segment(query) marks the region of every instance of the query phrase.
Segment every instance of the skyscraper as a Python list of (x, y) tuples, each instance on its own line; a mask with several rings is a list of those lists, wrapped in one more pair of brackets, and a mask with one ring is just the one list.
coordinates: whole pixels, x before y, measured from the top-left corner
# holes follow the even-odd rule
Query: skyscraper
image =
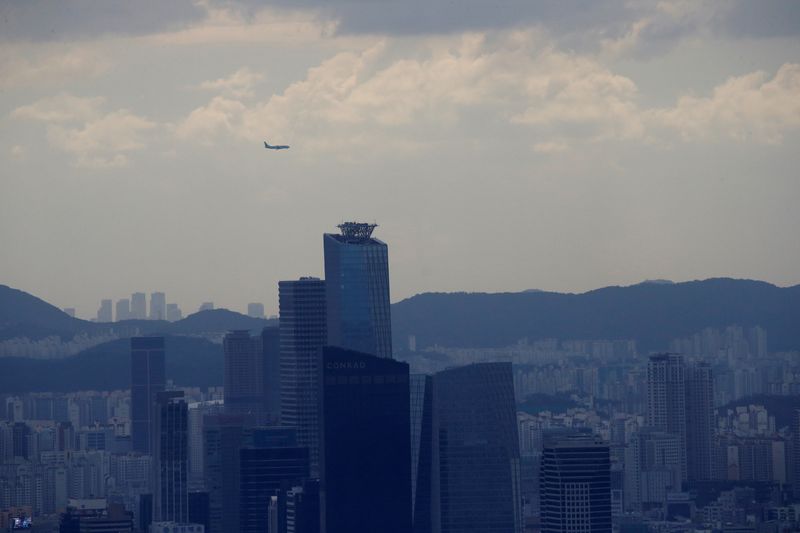
[(280, 329), (276, 327), (266, 327), (262, 329), (261, 338), (263, 377), (263, 408), (265, 424), (276, 425), (280, 423), (281, 401), (280, 352)]
[(681, 472), (681, 441), (679, 435), (660, 431), (649, 428), (643, 428), (633, 435), (625, 451), (625, 506), (630, 511), (640, 514), (643, 505), (650, 507), (654, 505), (661, 506), (666, 499), (668, 493), (680, 492), (683, 479)]
[(156, 429), (153, 442), (153, 457), (155, 488), (155, 521), (184, 523), (188, 523), (188, 410), (181, 391), (167, 391), (156, 393), (155, 425)]
[(407, 533), (411, 531), (411, 500), (409, 394), (409, 371), (406, 363), (334, 347), (325, 347), (322, 354), (320, 387), (322, 411), (320, 501), (322, 533)]
[[(520, 480), (520, 457), (511, 363), (481, 363), (442, 371), (433, 376), (433, 417), (431, 453), (431, 531), (445, 533), (468, 531), (486, 531), (516, 533), (522, 530), (522, 518)], [(418, 496), (414, 516), (424, 517), (420, 496), (422, 476), (418, 473), (416, 492)], [(424, 454), (420, 450), (420, 463)]]
[(316, 278), (306, 277), (296, 281), (280, 281), (279, 289), (280, 320), (279, 324), (281, 403), (281, 424), (297, 428), (298, 444), (309, 449), (312, 476), (317, 475), (319, 460), (319, 422), (317, 361), (319, 353), (327, 338), (326, 321), (325, 282)]
[(161, 292), (151, 293), (150, 306), (150, 313), (149, 318), (152, 320), (166, 320), (166, 302), (165, 293)]
[(431, 473), (432, 417), (432, 376), (420, 374), (411, 374), (410, 379), (410, 420), (411, 454), (412, 508), (412, 525), (415, 533), (426, 533), (430, 531)]
[(328, 319), (328, 344), (388, 358), (392, 358), (392, 351), (388, 257), (388, 248), (386, 244), (371, 237), (375, 224), (347, 222), (338, 226), (342, 234), (325, 234), (323, 238)]
[(144, 293), (139, 292), (131, 294), (131, 319), (137, 319), (142, 320), (147, 318), (147, 313), (146, 296)]
[(686, 445), (686, 397), (685, 364), (682, 356), (675, 354), (658, 354), (650, 357), (647, 370), (647, 426), (660, 431), (678, 435), (681, 443), (681, 479), (687, 479)]
[(214, 310), (214, 303), (212, 302), (203, 302), (200, 306), (198, 310), (198, 312)]
[(237, 330), (229, 333), (223, 338), (224, 358), (224, 387), (225, 409), (228, 414), (242, 415), (255, 424), (261, 424), (265, 422), (263, 412), (264, 379), (263, 356), (260, 336), (251, 336), (247, 330)]
[(572, 435), (546, 439), (543, 448), (540, 479), (542, 533), (612, 533), (611, 503), (610, 455), (608, 444), (596, 437), (585, 435)]
[(115, 320), (120, 321), (127, 320), (131, 318), (130, 304), (130, 299), (121, 299), (116, 302), (115, 310), (116, 312)]
[(241, 417), (219, 414), (205, 416), (203, 423), (205, 456), (204, 461), (204, 477), (209, 496), (209, 511), (210, 533), (238, 532), (240, 527), (239, 518), (239, 452), (245, 441), (243, 422)]
[(103, 299), (99, 308), (97, 312), (97, 322), (107, 323), (113, 321), (112, 312), (112, 300), (108, 299)]
[(686, 366), (686, 419), (687, 473), (689, 480), (707, 481), (713, 479), (713, 460), (712, 453), (715, 422), (714, 409), (714, 391), (712, 369), (708, 364), (702, 363)]
[(165, 353), (163, 337), (133, 337), (131, 341), (131, 422), (132, 444), (133, 450), (142, 453), (151, 453), (151, 436), (153, 425), (153, 406), (157, 393), (164, 391), (165, 385)]
[(177, 303), (168, 303), (166, 306), (166, 320), (172, 322), (180, 320), (183, 318), (182, 312), (180, 308)]

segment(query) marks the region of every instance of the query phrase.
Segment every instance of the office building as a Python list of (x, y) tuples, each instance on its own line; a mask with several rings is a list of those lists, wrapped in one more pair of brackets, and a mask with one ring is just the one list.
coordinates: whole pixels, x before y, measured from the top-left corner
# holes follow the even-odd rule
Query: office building
[(547, 438), (544, 443), (540, 473), (541, 523), (541, 533), (612, 533), (610, 457), (608, 444), (595, 436), (576, 435)]
[(215, 533), (226, 533), (232, 531), (239, 531), (239, 509), (240, 505), (239, 490), (239, 451), (245, 444), (244, 421), (241, 417), (222, 414), (205, 415), (203, 423), (205, 457), (204, 462), (206, 488), (209, 493), (209, 514), (210, 532)]
[(656, 430), (677, 435), (681, 443), (681, 479), (687, 479), (686, 445), (686, 395), (685, 364), (682, 356), (675, 354), (658, 354), (650, 357), (647, 370), (647, 426)]
[(130, 300), (128, 299), (121, 299), (116, 302), (115, 309), (115, 317), (116, 321), (122, 321), (131, 319)]
[(174, 522), (183, 524), (188, 522), (188, 406), (184, 400), (182, 391), (167, 391), (156, 393), (155, 424), (157, 430), (153, 437), (153, 463), (155, 470), (153, 478), (155, 482), (154, 507), (155, 522)]
[(420, 374), (411, 374), (410, 379), (410, 419), (411, 449), (412, 517), (413, 531), (420, 533), (430, 531), (431, 515), (431, 488), (432, 402), (432, 376)]
[(146, 294), (139, 292), (131, 294), (131, 301), (130, 305), (131, 309), (131, 318), (136, 319), (143, 320), (147, 318), (147, 313)]
[(247, 315), (254, 318), (264, 318), (264, 303), (248, 303), (247, 311)]
[(387, 245), (371, 236), (376, 224), (347, 222), (338, 226), (341, 234), (325, 234), (323, 238), (328, 322), (328, 344), (388, 358), (392, 358), (388, 249)]
[(280, 329), (276, 327), (264, 327), (261, 333), (262, 362), (263, 372), (263, 407), (264, 422), (269, 425), (276, 425), (280, 424), (281, 402), (281, 380)]
[(409, 373), (407, 363), (335, 347), (324, 347), (322, 353), (320, 373), (321, 429), (320, 527), (323, 533), (407, 533), (411, 531), (411, 479)]
[(325, 290), (325, 282), (317, 278), (305, 277), (295, 281), (280, 281), (279, 288), (280, 321), (279, 326), (281, 406), (281, 425), (297, 427), (298, 445), (308, 448), (312, 475), (318, 476), (319, 437), (318, 374), (317, 363), (319, 352), (327, 340)]
[(627, 510), (639, 514), (643, 508), (648, 509), (653, 507), (660, 508), (670, 493), (677, 493), (681, 491), (683, 481), (681, 467), (681, 440), (679, 435), (664, 432), (650, 428), (643, 428), (633, 435), (625, 451), (625, 505)]
[(150, 320), (166, 320), (166, 300), (165, 293), (161, 292), (151, 293), (150, 304), (150, 314), (149, 316)]
[[(481, 363), (441, 371), (433, 376), (432, 387), (433, 408), (430, 489), (422, 484), (422, 476), (418, 473), (415, 512), (415, 530), (448, 533), (464, 531), (485, 531), (517, 533), (522, 529), (519, 444), (511, 363)], [(430, 491), (430, 503), (421, 501), (420, 491)], [(430, 512), (430, 529), (424, 524), (424, 516)], [(423, 443), (420, 453), (421, 463), (427, 443)]]
[(166, 307), (166, 321), (173, 322), (181, 320), (183, 317), (182, 312), (180, 308), (177, 303), (168, 303)]
[(125, 533), (134, 531), (132, 513), (126, 511), (122, 505), (112, 503), (108, 505), (105, 499), (69, 499), (65, 511), (60, 515), (59, 526), (59, 533), (83, 533), (87, 532), (110, 533)]
[(251, 336), (247, 330), (237, 330), (229, 333), (223, 338), (224, 361), (224, 388), (225, 410), (228, 414), (244, 416), (252, 424), (261, 424), (265, 422), (263, 413), (264, 379), (263, 354), (260, 336)]
[(209, 494), (205, 491), (190, 491), (188, 495), (188, 518), (190, 523), (202, 525), (206, 533), (210, 530), (209, 513)]
[(113, 321), (112, 312), (112, 300), (108, 299), (103, 299), (97, 312), (97, 322), (108, 323)]
[(320, 525), (319, 480), (305, 480), (300, 484), (294, 486), (285, 492), (285, 533), (320, 533)]
[(295, 484), (309, 477), (309, 457), (307, 448), (295, 447), (264, 447), (246, 446), (240, 450), (240, 533), (262, 533), (269, 513), (269, 505), (270, 497), (283, 486)]
[(133, 337), (131, 341), (131, 431), (133, 451), (144, 453), (151, 453), (151, 436), (153, 425), (153, 406), (157, 393), (165, 391), (165, 350), (163, 337)]
[(714, 382), (711, 367), (706, 363), (687, 365), (685, 378), (686, 396), (686, 436), (687, 458), (687, 476), (689, 480), (708, 481), (713, 479), (713, 467), (714, 461), (712, 453), (715, 423), (714, 406)]

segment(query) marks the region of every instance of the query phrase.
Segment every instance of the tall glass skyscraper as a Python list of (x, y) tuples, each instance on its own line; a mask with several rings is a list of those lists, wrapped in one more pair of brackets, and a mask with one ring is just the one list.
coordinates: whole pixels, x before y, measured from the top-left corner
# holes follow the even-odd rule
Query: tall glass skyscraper
[(347, 222), (338, 226), (342, 234), (324, 234), (325, 270), (328, 318), (328, 344), (387, 358), (392, 358), (391, 325), (389, 291), (388, 248), (386, 244), (371, 236), (376, 224)]
[(145, 453), (151, 453), (151, 435), (153, 431), (154, 405), (156, 394), (165, 390), (165, 353), (163, 337), (133, 337), (131, 341), (131, 404), (132, 446), (134, 451)]
[(327, 335), (326, 324), (325, 281), (316, 278), (304, 277), (299, 280), (279, 282), (279, 305), (280, 309), (279, 340), (280, 347), (281, 425), (296, 427), (298, 444), (308, 448), (312, 475), (318, 475), (319, 437), (318, 376), (317, 362), (320, 350), (326, 343)]
[(157, 432), (153, 439), (155, 479), (155, 514), (157, 521), (166, 521), (186, 523), (188, 519), (188, 409), (183, 397), (183, 391), (167, 391), (156, 394), (155, 425)]

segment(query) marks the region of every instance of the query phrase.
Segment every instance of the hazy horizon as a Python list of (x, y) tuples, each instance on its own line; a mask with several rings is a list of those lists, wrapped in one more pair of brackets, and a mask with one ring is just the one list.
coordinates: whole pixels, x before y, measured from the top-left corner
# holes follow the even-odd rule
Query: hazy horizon
[[(2, 3), (0, 12), (0, 282), (93, 317), (101, 298), (121, 299), (136, 291), (162, 291), (188, 315), (205, 300), (241, 312), (248, 302), (264, 302), (267, 314), (277, 313), (277, 281), (308, 275), (322, 277), (322, 235), (349, 218), (377, 222), (376, 236), (389, 245), (392, 302), (426, 291), (515, 292), (531, 288), (571, 293), (662, 278), (676, 281), (722, 277), (757, 279), (783, 286), (799, 284), (800, 179), (800, 5), (792, 1), (744, 2), (511, 2), (497, 6), (468, 1), (456, 12), (444, 3), (340, 2), (154, 2), (106, 5), (87, 0), (68, 4)], [(292, 148), (278, 152), (263, 149), (264, 140)]]

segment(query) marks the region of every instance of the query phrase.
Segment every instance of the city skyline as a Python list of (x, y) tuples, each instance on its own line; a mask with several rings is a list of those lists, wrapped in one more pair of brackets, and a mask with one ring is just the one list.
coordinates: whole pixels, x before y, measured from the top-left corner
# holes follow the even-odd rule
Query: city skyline
[[(421, 10), (414, 2), (390, 7), (384, 1), (358, 11), (349, 1), (320, 4), (180, 2), (133, 11), (126, 5), (97, 10), (90, 0), (75, 7), (75, 15), (25, 2), (0, 5), (0, 60), (4, 98), (0, 108), (0, 266), (5, 282), (90, 317), (101, 298), (122, 297), (134, 290), (164, 290), (189, 310), (207, 299), (238, 310), (249, 301), (277, 302), (276, 281), (301, 275), (322, 276), (323, 265), (318, 235), (351, 218), (380, 222), (379, 238), (392, 244), (392, 302), (425, 291), (580, 291), (655, 278), (686, 280), (722, 276), (762, 279), (781, 285), (796, 284), (800, 249), (790, 245), (798, 220), (797, 144), (800, 126), (800, 46), (797, 4), (790, 1), (733, 2), (635, 4), (609, 0), (588, 7), (567, 2), (514, 2), (496, 10), (474, 2), (458, 13), (442, 2)], [(262, 149), (264, 138), (293, 146), (278, 153)], [(228, 257), (239, 257), (233, 277)], [(379, 6), (395, 12), (384, 19)]]

